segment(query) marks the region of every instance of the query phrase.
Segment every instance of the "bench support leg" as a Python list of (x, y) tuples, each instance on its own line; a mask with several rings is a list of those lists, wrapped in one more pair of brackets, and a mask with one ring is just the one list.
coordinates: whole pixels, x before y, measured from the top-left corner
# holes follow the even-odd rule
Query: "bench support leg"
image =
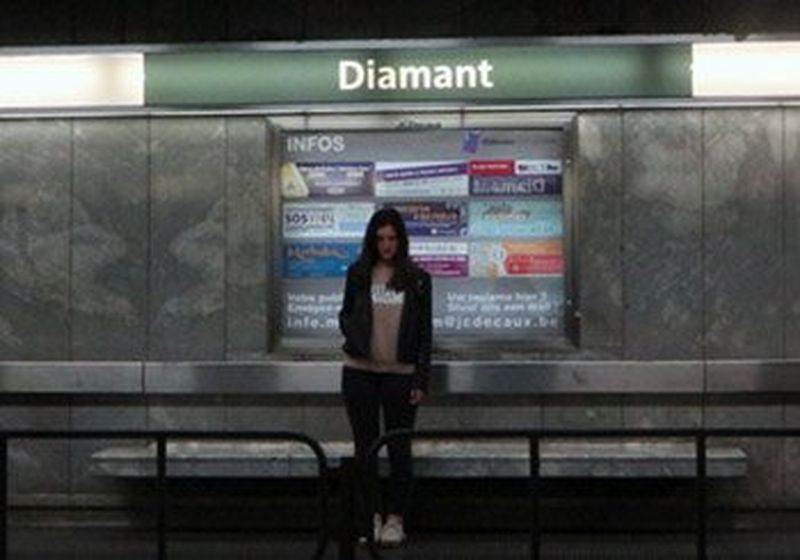
[(6, 560), (8, 543), (7, 532), (8, 502), (8, 483), (7, 479), (8, 473), (8, 467), (7, 463), (8, 457), (8, 440), (4, 436), (0, 441), (0, 505), (2, 508), (0, 515), (0, 560)]
[(342, 457), (340, 464), (340, 513), (339, 536), (339, 560), (354, 560), (355, 556), (355, 543), (356, 539), (355, 530), (355, 462), (353, 458), (349, 457)]
[(160, 436), (157, 440), (157, 533), (158, 549), (157, 556), (158, 560), (167, 560), (166, 518), (166, 494), (167, 490), (166, 485), (166, 439)]
[(537, 560), (540, 558), (541, 536), (540, 493), (541, 489), (540, 474), (540, 459), (539, 442), (538, 438), (529, 437), (529, 489), (531, 504), (531, 527), (530, 554), (531, 560)]
[(697, 485), (696, 492), (696, 551), (698, 560), (706, 560), (707, 556), (706, 550), (707, 514), (707, 490), (706, 477), (707, 473), (706, 464), (706, 438), (701, 435), (696, 437), (696, 481)]

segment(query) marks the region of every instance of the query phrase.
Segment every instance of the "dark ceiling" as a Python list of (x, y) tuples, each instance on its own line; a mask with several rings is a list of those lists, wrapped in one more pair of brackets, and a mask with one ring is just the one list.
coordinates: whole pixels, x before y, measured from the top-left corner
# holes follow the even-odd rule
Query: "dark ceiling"
[(83, 44), (164, 43), (338, 39), (417, 38), (661, 34), (730, 34), (735, 35), (792, 33), (800, 29), (800, 0), (684, 0), (662, 1), (630, 0), (542, 0), (535, 2), (520, 2), (509, 0), (399, 0), (376, 2), (361, 0), (102, 0), (63, 0), (57, 3), (43, 0), (6, 0), (0, 19), (0, 46)]

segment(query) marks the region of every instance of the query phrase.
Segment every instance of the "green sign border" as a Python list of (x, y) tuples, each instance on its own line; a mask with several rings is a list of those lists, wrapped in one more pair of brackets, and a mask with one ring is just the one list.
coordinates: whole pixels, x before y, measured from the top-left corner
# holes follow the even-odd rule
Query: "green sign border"
[[(689, 98), (692, 93), (691, 67), (692, 53), (690, 44), (654, 45), (593, 45), (583, 44), (449, 48), (371, 48), (359, 49), (187, 52), (145, 54), (145, 106), (237, 106), (283, 104), (469, 101), (523, 102), (627, 98)], [(419, 89), (385, 90), (360, 88), (352, 91), (339, 91), (338, 72), (340, 60), (371, 61), (374, 68), (397, 69), (402, 66), (438, 68), (480, 64), (485, 59), (492, 67), (490, 77), (493, 87), (463, 87), (459, 89)]]

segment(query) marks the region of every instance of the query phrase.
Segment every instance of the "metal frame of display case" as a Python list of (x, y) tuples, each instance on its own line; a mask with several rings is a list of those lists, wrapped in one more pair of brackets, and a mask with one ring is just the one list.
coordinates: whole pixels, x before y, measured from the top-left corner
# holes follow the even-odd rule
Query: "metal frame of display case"
[(283, 281), (279, 257), (282, 245), (280, 180), (279, 172), (284, 134), (296, 132), (357, 132), (486, 129), (527, 130), (547, 129), (560, 131), (562, 135), (562, 178), (564, 270), (563, 336), (510, 341), (474, 337), (434, 339), (434, 354), (441, 354), (450, 359), (473, 360), (497, 359), (501, 353), (552, 352), (562, 354), (576, 351), (580, 341), (578, 270), (576, 243), (578, 228), (578, 208), (575, 176), (576, 132), (575, 114), (567, 112), (547, 113), (516, 109), (488, 108), (462, 109), (457, 111), (437, 110), (426, 111), (410, 107), (402, 110), (278, 117), (267, 116), (268, 126), (278, 131), (277, 140), (270, 145), (270, 191), (269, 248), (270, 254), (269, 305), (271, 321), (268, 327), (269, 347), (272, 354), (283, 357), (306, 359), (329, 359), (338, 355), (338, 341), (330, 339), (319, 340), (281, 336)]

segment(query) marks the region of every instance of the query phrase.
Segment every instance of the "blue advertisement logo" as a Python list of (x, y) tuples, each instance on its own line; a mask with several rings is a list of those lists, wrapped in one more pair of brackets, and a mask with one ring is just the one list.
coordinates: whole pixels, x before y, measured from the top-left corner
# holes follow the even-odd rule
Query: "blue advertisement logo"
[(462, 144), (462, 151), (466, 153), (475, 154), (477, 151), (479, 146), (481, 133), (480, 131), (466, 131), (464, 137)]

